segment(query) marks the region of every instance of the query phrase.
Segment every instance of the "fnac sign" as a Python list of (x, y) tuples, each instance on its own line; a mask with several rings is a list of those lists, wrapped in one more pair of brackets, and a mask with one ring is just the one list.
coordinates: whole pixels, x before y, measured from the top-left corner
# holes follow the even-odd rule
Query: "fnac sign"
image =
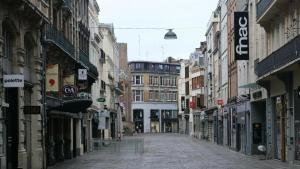
[(249, 25), (248, 12), (234, 12), (234, 28), (235, 44), (234, 48), (235, 52), (235, 60), (249, 60)]

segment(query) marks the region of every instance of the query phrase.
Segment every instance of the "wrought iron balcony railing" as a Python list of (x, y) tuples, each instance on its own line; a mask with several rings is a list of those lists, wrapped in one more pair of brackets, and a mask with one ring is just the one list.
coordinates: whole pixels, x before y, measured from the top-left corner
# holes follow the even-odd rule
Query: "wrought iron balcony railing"
[(94, 66), (91, 62), (90, 64), (88, 53), (87, 55), (84, 51), (80, 50), (79, 53), (79, 58), (80, 60), (84, 65), (85, 66), (89, 69), (89, 75), (90, 75), (94, 78), (96, 79), (98, 76), (98, 71), (96, 67), (97, 66)]
[(65, 52), (74, 59), (75, 59), (74, 51), (75, 51), (74, 47), (70, 41), (64, 36), (62, 32), (59, 31), (54, 27), (50, 25), (48, 25), (47, 24), (45, 33), (46, 35), (46, 41), (52, 42), (53, 43), (58, 47)]
[(300, 35), (298, 35), (298, 36), (271, 54), (257, 64), (256, 69), (256, 70), (258, 77), (261, 77), (276, 70), (281, 68), (285, 65), (300, 58)]

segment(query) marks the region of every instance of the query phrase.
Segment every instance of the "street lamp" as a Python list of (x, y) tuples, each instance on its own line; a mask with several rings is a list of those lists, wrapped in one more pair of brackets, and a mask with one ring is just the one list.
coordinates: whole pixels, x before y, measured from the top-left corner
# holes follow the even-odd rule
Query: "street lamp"
[(174, 29), (168, 29), (168, 32), (165, 34), (164, 39), (170, 40), (171, 39), (177, 39), (177, 35), (172, 31)]

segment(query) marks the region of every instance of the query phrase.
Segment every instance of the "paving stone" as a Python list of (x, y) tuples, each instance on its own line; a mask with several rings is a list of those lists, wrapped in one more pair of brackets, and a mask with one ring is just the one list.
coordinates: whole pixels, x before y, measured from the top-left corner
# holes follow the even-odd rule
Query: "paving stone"
[(195, 139), (184, 135), (174, 134), (160, 134), (150, 135), (151, 134), (128, 138), (126, 139), (143, 138), (144, 140), (144, 153), (134, 152), (132, 144), (120, 143), (118, 152), (113, 146), (105, 148), (101, 150), (89, 153), (74, 159), (65, 161), (48, 168), (51, 169), (298, 169), (300, 166), (294, 165), (289, 165), (288, 163), (272, 160), (262, 160), (233, 151), (225, 147), (216, 145), (208, 142)]

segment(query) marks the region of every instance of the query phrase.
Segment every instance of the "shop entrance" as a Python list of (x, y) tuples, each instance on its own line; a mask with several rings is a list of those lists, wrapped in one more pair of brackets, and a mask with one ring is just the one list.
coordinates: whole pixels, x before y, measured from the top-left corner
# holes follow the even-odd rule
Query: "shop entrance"
[(273, 98), (273, 103), (275, 103), (275, 126), (275, 157), (276, 159), (280, 159), (282, 161), (286, 161), (286, 120), (287, 114), (286, 109), (285, 98), (282, 94), (282, 96), (280, 96)]
[(16, 88), (6, 88), (5, 91), (6, 100), (5, 100), (9, 105), (9, 107), (4, 110), (7, 119), (6, 124), (7, 128), (6, 129), (7, 137), (6, 141), (7, 149), (6, 148), (7, 156), (7, 168), (10, 169), (14, 169), (18, 168), (18, 155), (19, 135), (19, 128), (18, 107), (18, 89)]
[(135, 127), (135, 131), (138, 133), (144, 133), (144, 113), (142, 109), (136, 109), (134, 110), (133, 111), (133, 115)]
[(151, 110), (150, 113), (150, 126), (151, 124), (150, 128), (151, 126), (150, 131), (152, 133), (159, 133), (160, 131), (160, 125), (159, 114), (159, 110)]
[(295, 160), (297, 160), (299, 164), (300, 162), (300, 99), (299, 95), (298, 90), (296, 90), (294, 96), (295, 96), (294, 100), (295, 110), (294, 108), (295, 113), (294, 111), (295, 120), (294, 125), (295, 123)]
[(266, 146), (266, 102), (264, 99), (263, 101), (253, 102), (252, 105), (251, 119), (252, 123), (252, 145), (251, 149), (252, 154), (260, 154), (263, 152), (258, 151), (257, 147), (260, 145), (262, 145)]

